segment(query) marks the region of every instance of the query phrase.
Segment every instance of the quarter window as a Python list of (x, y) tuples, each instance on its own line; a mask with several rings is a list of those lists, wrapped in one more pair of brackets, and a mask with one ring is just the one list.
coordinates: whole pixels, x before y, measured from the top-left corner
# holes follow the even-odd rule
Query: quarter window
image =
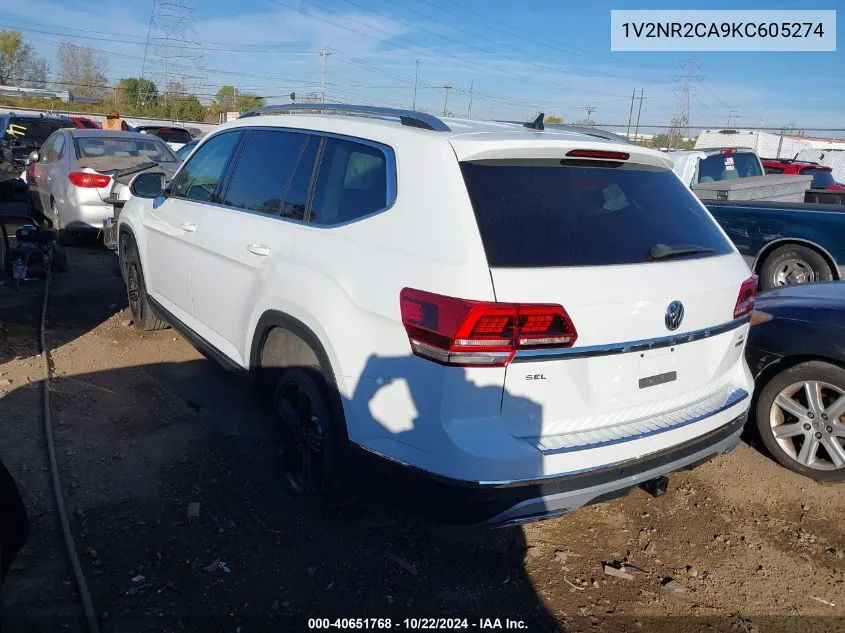
[(387, 160), (384, 152), (372, 146), (345, 140), (330, 138), (326, 143), (321, 161), (314, 200), (309, 222), (319, 225), (330, 226), (353, 221), (388, 207), (387, 180)]
[(301, 133), (271, 130), (252, 130), (248, 135), (222, 202), (226, 205), (241, 209), (275, 215), (281, 214), (282, 199), (296, 168), (306, 142), (310, 137)]
[(226, 132), (208, 139), (191, 157), (184, 165), (175, 180), (171, 195), (201, 202), (211, 201), (224, 174), (241, 137), (241, 132)]

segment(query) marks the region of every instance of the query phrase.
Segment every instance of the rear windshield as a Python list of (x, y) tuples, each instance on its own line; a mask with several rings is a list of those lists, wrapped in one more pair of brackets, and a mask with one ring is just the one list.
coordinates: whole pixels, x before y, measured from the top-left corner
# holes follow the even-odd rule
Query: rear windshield
[(128, 139), (123, 137), (105, 137), (99, 135), (95, 137), (77, 137), (74, 141), (77, 159), (94, 158), (103, 156), (116, 157), (140, 157), (159, 162), (174, 162), (178, 160), (169, 147), (163, 142), (157, 139), (141, 140), (132, 138)]
[(745, 152), (737, 152), (728, 154), (716, 154), (701, 160), (699, 164), (699, 175), (698, 182), (702, 183), (758, 176), (764, 175), (758, 158), (755, 153)]
[(145, 128), (143, 131), (148, 134), (152, 134), (169, 143), (187, 143), (193, 139), (186, 130), (175, 128)]
[(54, 132), (59, 129), (64, 128), (75, 127), (72, 121), (43, 118), (31, 117), (11, 117), (8, 122), (5, 132), (5, 138), (8, 140), (17, 140), (26, 143), (40, 146)]
[(490, 267), (559, 267), (633, 264), (649, 261), (649, 252), (658, 245), (704, 247), (712, 252), (688, 256), (698, 257), (726, 254), (732, 250), (713, 220), (691, 192), (671, 171), (628, 166), (606, 167), (561, 165), (558, 161), (534, 161), (527, 163), (508, 161), (461, 162), (461, 167)]
[(832, 171), (818, 168), (807, 168), (800, 171), (801, 175), (812, 175), (813, 179), (811, 183), (811, 188), (826, 188), (836, 184), (832, 174)]

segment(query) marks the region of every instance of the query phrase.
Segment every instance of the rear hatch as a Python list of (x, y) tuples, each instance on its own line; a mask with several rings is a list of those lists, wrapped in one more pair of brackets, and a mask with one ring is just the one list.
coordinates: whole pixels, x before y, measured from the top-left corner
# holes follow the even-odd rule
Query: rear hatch
[[(734, 318), (741, 287), (751, 273), (707, 211), (661, 159), (620, 145), (610, 161), (594, 147), (585, 154), (596, 158), (567, 158), (571, 145), (552, 158), (547, 150), (542, 158), (485, 158), (463, 157), (461, 168), (486, 252), (497, 302), (562, 305), (578, 334), (571, 346), (519, 350), (506, 370), (502, 409), (503, 418), (513, 436), (534, 438), (539, 448), (560, 448), (625, 435), (617, 432), (593, 433), (676, 411), (713, 408), (723, 405), (732, 393), (730, 383), (741, 361), (745, 329)], [(519, 404), (527, 400), (540, 405), (542, 421), (527, 420)]]

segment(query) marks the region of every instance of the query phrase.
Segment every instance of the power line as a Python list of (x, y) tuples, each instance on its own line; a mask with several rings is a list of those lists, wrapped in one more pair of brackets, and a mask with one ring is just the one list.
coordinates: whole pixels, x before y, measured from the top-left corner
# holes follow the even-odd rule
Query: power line
[[(652, 70), (669, 69), (669, 67), (661, 66), (650, 66), (631, 63), (619, 58), (599, 54), (595, 52), (554, 41), (536, 33), (519, 28), (511, 22), (504, 22), (465, 6), (455, 0), (450, 0), (449, 5), (439, 5), (427, 0), (418, 0), (439, 11), (443, 11), (459, 16), (451, 7), (458, 7), (471, 16), (475, 25), (480, 21), (488, 22), (487, 28), (517, 39), (552, 50), (593, 60), (600, 59), (617, 65)], [(504, 27), (491, 26), (489, 23), (502, 24)], [(518, 34), (525, 33), (524, 37)]]
[[(524, 83), (528, 83), (532, 85), (544, 85), (551, 86), (557, 89), (567, 88), (560, 84), (548, 82), (515, 74), (496, 67), (478, 62), (468, 62), (457, 56), (446, 52), (440, 52), (439, 55), (454, 60), (462, 67), (472, 70), (476, 70), (480, 67), (490, 69), (496, 74), (510, 77)], [(350, 27), (349, 24), (345, 24), (332, 20), (325, 15), (316, 15), (312, 13), (278, 0), (270, 0), (275, 4), (334, 25), (357, 33), (365, 37), (376, 39), (372, 34)], [(420, 47), (418, 43), (385, 30), (346, 16), (347, 21), (361, 25), (372, 31), (379, 32), (395, 40), (409, 43), (415, 47)], [(381, 13), (375, 12), (351, 0), (343, 0), (343, 1), (394, 21), (401, 21)], [(471, 45), (465, 44), (433, 32), (426, 31), (436, 36), (491, 54), (490, 52)], [(586, 94), (609, 94), (583, 90), (576, 90), (573, 92), (582, 92)], [(321, 10), (323, 10), (310, 0), (303, 0), (304, 2)], [(416, 25), (406, 22), (402, 22), (416, 29), (425, 30)], [(553, 70), (545, 66), (544, 70)], [(525, 62), (518, 60), (520, 64)]]

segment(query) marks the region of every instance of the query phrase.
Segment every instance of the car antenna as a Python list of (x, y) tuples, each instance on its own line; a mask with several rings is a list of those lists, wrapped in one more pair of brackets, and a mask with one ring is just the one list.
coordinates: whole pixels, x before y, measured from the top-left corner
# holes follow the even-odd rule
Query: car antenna
[(523, 124), (525, 128), (540, 130), (544, 130), (544, 113), (541, 112), (533, 121), (529, 122)]

